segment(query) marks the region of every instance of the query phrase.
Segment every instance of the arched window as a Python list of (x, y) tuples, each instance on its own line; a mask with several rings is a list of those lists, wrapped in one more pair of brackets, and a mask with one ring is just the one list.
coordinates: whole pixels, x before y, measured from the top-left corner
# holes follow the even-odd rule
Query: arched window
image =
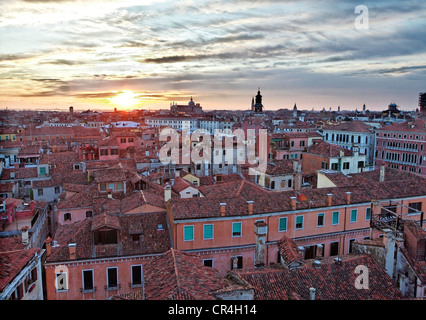
[(64, 219), (64, 221), (71, 220), (71, 213), (67, 212), (68, 213), (65, 213), (63, 217)]

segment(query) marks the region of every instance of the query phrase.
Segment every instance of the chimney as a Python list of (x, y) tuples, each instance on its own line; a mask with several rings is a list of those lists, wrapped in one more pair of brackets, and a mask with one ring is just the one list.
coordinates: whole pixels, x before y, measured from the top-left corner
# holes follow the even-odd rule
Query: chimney
[(315, 300), (315, 297), (316, 289), (312, 287), (310, 289), (309, 287), (310, 299), (311, 300)]
[(29, 232), (28, 234), (29, 227), (27, 226), (23, 226), (25, 227), (21, 228), (22, 242), (22, 244), (27, 245), (28, 245), (29, 241)]
[(266, 238), (267, 232), (268, 232), (268, 228), (266, 223), (262, 221), (259, 221), (255, 223), (254, 230), (256, 238), (255, 255), (255, 260), (254, 264), (255, 268), (260, 268), (264, 267), (265, 263)]
[(251, 215), (253, 214), (253, 205), (254, 201), (247, 201), (248, 207), (248, 214)]
[(49, 255), (50, 257), (51, 251), (52, 238), (51, 237), (47, 237), (44, 243), (45, 243), (46, 247), (46, 254), (47, 258)]
[(164, 201), (166, 202), (170, 200), (171, 198), (171, 186), (167, 183), (164, 188)]
[(306, 259), (305, 258), (305, 247), (303, 246), (298, 246), (297, 249), (298, 252), (301, 256), (302, 260)]
[(317, 248), (316, 253), (317, 259), (321, 259), (324, 255), (324, 246), (321, 244), (317, 244), (316, 246)]
[(330, 206), (332, 205), (332, 202), (333, 194), (329, 193), (331, 194), (327, 194), (327, 205)]
[(392, 233), (391, 229), (384, 229), (382, 230), (386, 233), (383, 237), (383, 241), (385, 246), (385, 269), (388, 275), (393, 279), (394, 268), (395, 250), (395, 238)]
[(71, 260), (75, 260), (76, 258), (76, 243), (71, 243), (68, 245), (69, 249), (69, 259)]
[(290, 201), (292, 210), (296, 210), (296, 197), (290, 197)]
[(321, 267), (321, 261), (317, 260), (314, 260), (312, 263), (313, 267), (317, 269), (320, 269)]
[(351, 202), (351, 192), (346, 192), (346, 204), (350, 204)]
[(226, 212), (226, 203), (220, 203), (220, 216), (223, 216), (221, 217), (225, 216)]
[(237, 257), (233, 257), (232, 260), (232, 265), (233, 265), (232, 269), (238, 269), (238, 259)]
[(379, 181), (382, 182), (385, 180), (385, 167), (386, 166), (382, 165), (380, 167), (380, 174)]

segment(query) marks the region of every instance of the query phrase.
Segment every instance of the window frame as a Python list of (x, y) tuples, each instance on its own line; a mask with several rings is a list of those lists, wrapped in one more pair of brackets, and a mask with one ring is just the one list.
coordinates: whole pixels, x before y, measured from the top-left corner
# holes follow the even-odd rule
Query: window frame
[[(278, 222), (278, 232), (286, 232), (288, 229), (288, 217), (279, 217)], [(281, 221), (285, 221), (285, 229), (282, 229), (281, 226)]]
[[(304, 228), (304, 217), (303, 215), (299, 215), (295, 217), (295, 230), (303, 230)], [(298, 218), (302, 218), (301, 224), (303, 225), (301, 227), (297, 227), (297, 225), (301, 222), (298, 222)]]
[[(143, 271), (143, 266), (142, 264), (139, 264), (135, 265), (131, 265), (131, 287), (142, 287), (144, 282)], [(140, 267), (140, 283), (134, 283), (134, 275), (135, 273), (134, 268), (137, 268), (135, 267)]]
[[(82, 291), (83, 293), (88, 292), (94, 292), (95, 288), (94, 281), (94, 269), (84, 269), (80, 272), (82, 272)], [(85, 288), (85, 272), (91, 272), (92, 282), (91, 288)]]
[[(107, 267), (106, 270), (106, 282), (107, 290), (117, 290), (119, 287), (119, 278), (118, 267)], [(114, 269), (116, 270), (116, 286), (111, 286), (109, 276), (109, 270), (111, 270)]]
[[(213, 240), (214, 238), (214, 224), (204, 224), (203, 227), (203, 240)], [(206, 227), (211, 227), (211, 237), (206, 237)]]
[[(350, 214), (350, 223), (356, 223), (358, 220), (358, 209), (351, 209)], [(355, 218), (353, 221), (353, 215), (355, 212)]]
[[(183, 238), (184, 242), (194, 241), (194, 225), (187, 225), (183, 226)], [(186, 239), (187, 231), (185, 231), (189, 229), (191, 229), (191, 233), (192, 235), (191, 239)]]
[[(317, 227), (324, 227), (325, 225), (325, 213), (318, 213), (317, 216)], [(319, 218), (322, 217), (322, 223), (320, 226), (319, 222)]]
[[(242, 237), (242, 223), (241, 221), (239, 222), (232, 222), (232, 238), (237, 238)], [(234, 226), (235, 226), (237, 225), (241, 226), (239, 228), (239, 233), (234, 231)]]
[[(332, 214), (332, 225), (339, 225), (340, 221), (340, 211), (333, 211)], [(337, 222), (334, 222), (335, 214), (337, 214)]]

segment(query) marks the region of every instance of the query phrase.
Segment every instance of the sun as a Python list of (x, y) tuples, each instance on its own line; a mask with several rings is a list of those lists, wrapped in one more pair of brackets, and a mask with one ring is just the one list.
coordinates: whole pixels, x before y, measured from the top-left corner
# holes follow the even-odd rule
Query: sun
[(139, 94), (130, 90), (122, 90), (124, 91), (119, 91), (116, 95), (111, 98), (108, 98), (109, 102), (120, 107), (125, 108), (130, 108), (142, 102), (138, 99), (139, 95)]

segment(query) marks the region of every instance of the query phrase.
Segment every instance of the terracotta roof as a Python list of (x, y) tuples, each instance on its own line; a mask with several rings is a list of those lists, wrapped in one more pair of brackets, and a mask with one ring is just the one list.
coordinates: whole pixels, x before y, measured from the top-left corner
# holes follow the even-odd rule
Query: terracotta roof
[(174, 183), (172, 187), (172, 190), (178, 193), (189, 187), (195, 187), (189, 183), (189, 182), (185, 180), (180, 177), (176, 177), (175, 179), (174, 177)]
[[(52, 247), (51, 255), (47, 258), (47, 262), (52, 262), (69, 261), (69, 255), (68, 244), (72, 243), (76, 243), (76, 259), (90, 259), (104, 257), (112, 257), (147, 254), (157, 254), (167, 251), (170, 247), (170, 240), (165, 213), (160, 212), (158, 213), (149, 213), (118, 215), (116, 214), (101, 214), (80, 221), (65, 225), (59, 225), (53, 239), (58, 242), (58, 247)], [(119, 232), (118, 244), (102, 245), (96, 245), (94, 248), (94, 231), (101, 227), (117, 229)], [(140, 236), (139, 240), (135, 241), (131, 235), (137, 232)], [(161, 223), (162, 229), (157, 228)]]
[(340, 122), (336, 124), (331, 124), (323, 127), (323, 130), (338, 131), (358, 132), (365, 133), (372, 133), (371, 129), (373, 128), (362, 121), (360, 120), (353, 120), (351, 121), (346, 121)]
[(56, 207), (59, 209), (65, 209), (85, 207), (92, 207), (95, 196), (97, 196), (97, 189), (96, 185), (92, 184), (93, 185), (87, 186), (83, 191), (79, 192), (64, 200), (60, 200)]
[(285, 236), (279, 240), (277, 244), (280, 255), (282, 257), (283, 261), (285, 264), (285, 266), (289, 266), (293, 263), (297, 263), (298, 264), (302, 262), (303, 258), (302, 254), (298, 252), (297, 248), (297, 244), (291, 239)]
[[(403, 298), (402, 294), (394, 285), (391, 279), (386, 273), (371, 256), (363, 255), (360, 256), (350, 255), (342, 258), (342, 264), (335, 264), (332, 259), (327, 259), (321, 260), (321, 268), (316, 268), (312, 266), (312, 260), (306, 260), (303, 267), (290, 270), (286, 268), (265, 268), (261, 270), (235, 270), (232, 272), (255, 289), (255, 300), (292, 300), (297, 299), (310, 300), (310, 287), (316, 288), (315, 300), (395, 300)], [(363, 265), (367, 267), (369, 271), (369, 289), (357, 289), (354, 284), (358, 274), (354, 272), (358, 265)]]
[(408, 121), (397, 123), (390, 124), (379, 129), (377, 130), (380, 131), (389, 131), (410, 132), (417, 133), (426, 134), (426, 120), (422, 119), (416, 119), (413, 121)]
[(343, 150), (344, 156), (351, 156), (354, 154), (351, 150), (341, 147), (337, 145), (328, 143), (322, 140), (319, 140), (313, 144), (309, 147), (308, 147), (306, 152), (309, 153), (319, 155), (321, 156), (330, 158), (331, 157), (339, 157), (339, 152)]
[(269, 175), (284, 175), (293, 174), (293, 160), (289, 159), (285, 159), (287, 160), (275, 160), (267, 163), (266, 174)]
[(161, 255), (147, 262), (144, 266), (145, 294), (147, 300), (209, 300), (216, 299), (214, 293), (219, 290), (229, 286), (230, 282), (218, 273), (216, 269), (209, 267), (203, 265), (199, 256), (171, 249)]
[(34, 257), (35, 253), (39, 252), (39, 248), (34, 248), (28, 249), (21, 243), (22, 239), (19, 235), (19, 237), (0, 238), (0, 291), (2, 291), (21, 271), (30, 260)]
[(134, 192), (129, 196), (122, 199), (118, 199), (112, 200), (104, 204), (104, 211), (112, 213), (125, 213), (129, 211), (144, 205), (149, 204), (161, 208), (165, 208), (164, 196), (150, 191), (144, 190)]

